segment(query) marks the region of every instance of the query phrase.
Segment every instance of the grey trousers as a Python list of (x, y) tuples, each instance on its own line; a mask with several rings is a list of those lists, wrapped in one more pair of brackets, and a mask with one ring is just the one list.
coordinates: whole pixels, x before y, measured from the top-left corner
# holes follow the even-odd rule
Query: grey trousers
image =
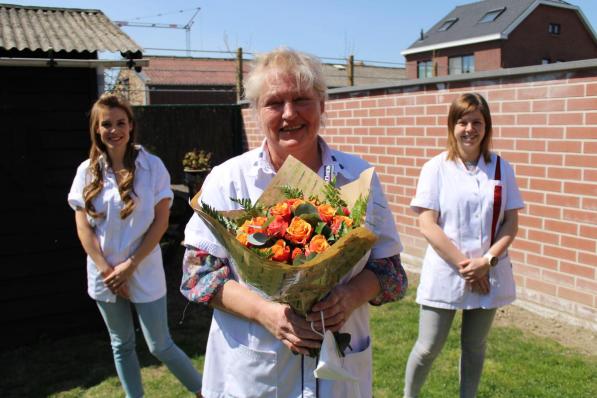
[[(442, 349), (448, 335), (456, 310), (439, 309), (427, 306), (421, 306), (420, 313), (418, 338), (409, 356), (406, 367), (404, 397), (409, 398), (418, 397), (421, 388), (425, 381), (433, 362)], [(475, 398), (481, 376), (484, 361), (487, 337), (497, 309), (475, 309), (463, 311), (461, 335), (460, 382), (460, 398)]]

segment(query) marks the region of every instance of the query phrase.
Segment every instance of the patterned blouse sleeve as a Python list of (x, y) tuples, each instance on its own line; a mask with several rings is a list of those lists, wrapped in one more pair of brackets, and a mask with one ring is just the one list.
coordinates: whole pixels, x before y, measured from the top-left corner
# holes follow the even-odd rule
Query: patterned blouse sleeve
[(370, 304), (378, 306), (390, 302), (402, 299), (405, 295), (408, 285), (408, 281), (406, 273), (401, 263), (400, 255), (398, 254), (393, 256), (385, 258), (371, 260), (366, 264), (365, 268), (371, 270), (377, 277), (381, 286), (381, 290), (377, 297), (370, 301)]
[(193, 248), (187, 248), (183, 260), (183, 270), (182, 281), (180, 289), (181, 293), (190, 301), (208, 305), (211, 300), (217, 293), (220, 288), (229, 280), (233, 279), (227, 259), (214, 256), (202, 250)]

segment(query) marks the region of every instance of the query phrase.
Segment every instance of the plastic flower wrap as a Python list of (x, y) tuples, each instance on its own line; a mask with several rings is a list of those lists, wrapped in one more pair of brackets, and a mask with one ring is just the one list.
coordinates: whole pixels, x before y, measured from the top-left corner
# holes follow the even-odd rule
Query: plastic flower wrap
[(191, 204), (196, 213), (204, 220), (212, 232), (229, 253), (235, 271), (243, 281), (273, 300), (290, 304), (297, 312), (305, 315), (317, 301), (322, 299), (352, 268), (368, 254), (376, 239), (375, 235), (364, 226), (373, 168), (364, 171), (358, 179), (340, 188), (326, 182), (295, 158), (289, 156), (272, 181), (255, 204), (244, 198), (230, 200), (238, 203), (244, 209), (229, 211), (219, 211), (199, 202), (200, 193), (193, 198)]

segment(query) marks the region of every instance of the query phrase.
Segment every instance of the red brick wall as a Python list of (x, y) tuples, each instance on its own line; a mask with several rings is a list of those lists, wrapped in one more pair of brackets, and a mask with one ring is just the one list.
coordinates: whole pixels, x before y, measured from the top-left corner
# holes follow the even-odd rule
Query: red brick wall
[[(511, 71), (491, 77), (461, 79), (425, 85), (400, 86), (368, 92), (355, 90), (332, 93), (326, 105), (327, 122), (322, 134), (330, 144), (341, 150), (358, 154), (374, 165), (383, 183), (405, 248), (404, 260), (415, 267), (419, 267), (426, 243), (419, 233), (415, 216), (408, 207), (414, 193), (421, 166), (431, 157), (443, 150), (446, 140), (446, 117), (450, 101), (461, 92), (478, 91), (487, 98), (492, 111), (494, 128), (494, 149), (514, 166), (526, 207), (520, 214), (520, 226), (518, 236), (511, 250), (520, 303), (548, 313), (555, 313), (571, 321), (597, 329), (597, 60), (592, 60), (592, 68), (560, 70), (565, 64), (536, 67), (533, 74), (517, 75)], [(244, 115), (248, 146), (253, 148), (261, 143), (262, 137), (249, 110), (245, 108)]]

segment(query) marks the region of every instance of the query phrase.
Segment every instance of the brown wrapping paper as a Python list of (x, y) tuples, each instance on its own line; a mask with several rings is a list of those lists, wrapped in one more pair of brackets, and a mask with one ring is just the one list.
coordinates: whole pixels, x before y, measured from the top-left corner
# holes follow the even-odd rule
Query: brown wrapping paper
[[(374, 233), (363, 227), (357, 227), (337, 241), (328, 249), (311, 260), (300, 265), (292, 265), (264, 259), (244, 246), (219, 222), (204, 212), (199, 201), (200, 191), (191, 201), (192, 208), (207, 225), (214, 235), (225, 248), (234, 261), (235, 270), (244, 282), (261, 291), (271, 299), (278, 302), (287, 303), (300, 314), (306, 314), (314, 304), (323, 298), (353, 267), (370, 250), (377, 239)], [(301, 189), (306, 197), (316, 195), (323, 199), (323, 187), (326, 183), (315, 173), (290, 155), (257, 202), (267, 207), (286, 199), (278, 186), (287, 185)], [(373, 171), (372, 167), (361, 173), (358, 179), (340, 188), (341, 195), (351, 209), (361, 194), (364, 198), (369, 195)], [(224, 216), (234, 219), (242, 215), (242, 211), (221, 211)]]

